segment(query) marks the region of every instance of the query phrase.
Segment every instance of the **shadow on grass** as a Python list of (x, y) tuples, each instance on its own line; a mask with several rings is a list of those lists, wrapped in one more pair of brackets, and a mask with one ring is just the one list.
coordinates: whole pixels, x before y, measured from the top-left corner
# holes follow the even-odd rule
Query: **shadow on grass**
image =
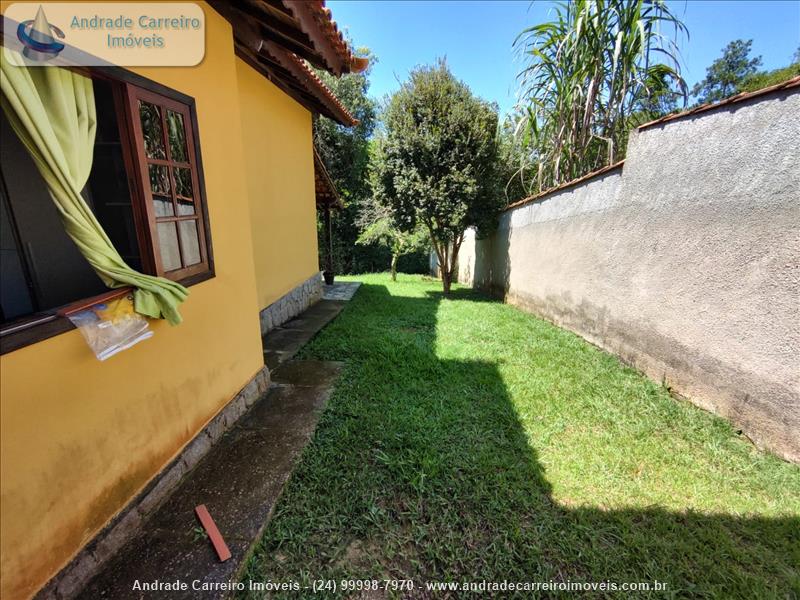
[[(621, 510), (565, 506), (554, 501), (546, 474), (528, 440), (496, 364), (479, 361), (442, 360), (436, 355), (437, 313), (442, 295), (426, 291), (421, 297), (391, 296), (383, 285), (364, 285), (344, 313), (313, 342), (305, 355), (347, 361), (347, 367), (312, 442), (287, 487), (272, 520), (245, 573), (245, 580), (298, 581), (305, 586), (318, 579), (413, 579), (415, 590), (367, 595), (337, 591), (345, 597), (460, 597), (474, 594), (426, 591), (422, 582), (440, 581), (601, 582), (666, 584), (667, 597), (792, 597), (799, 589), (800, 518), (774, 519), (672, 512), (658, 508)], [(490, 299), (469, 290), (456, 290), (452, 300), (487, 303)], [(648, 593), (663, 598), (664, 591)]]
[(475, 302), (497, 303), (498, 299), (493, 297), (486, 292), (476, 289), (464, 287), (454, 287), (450, 292), (449, 296), (445, 296), (442, 290), (426, 290), (425, 294), (430, 299), (439, 302), (446, 298), (454, 301), (459, 300)]

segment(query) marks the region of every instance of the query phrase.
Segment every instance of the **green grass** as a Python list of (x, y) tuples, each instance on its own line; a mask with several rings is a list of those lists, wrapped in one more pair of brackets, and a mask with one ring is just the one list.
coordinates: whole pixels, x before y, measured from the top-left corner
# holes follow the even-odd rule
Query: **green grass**
[(402, 274), (396, 284), (383, 274), (355, 278), (365, 283), (343, 313), (302, 352), (304, 358), (346, 361), (346, 367), (311, 444), (306, 449), (247, 568), (244, 579), (279, 580), (410, 578), (418, 585), (413, 597), (432, 597), (419, 588), (426, 581), (560, 581), (667, 582), (668, 592), (651, 593), (655, 597), (797, 597), (800, 593), (800, 469), (752, 447), (727, 422), (673, 397), (665, 389), (574, 335), (537, 318), (462, 288), (443, 300), (438, 283)]

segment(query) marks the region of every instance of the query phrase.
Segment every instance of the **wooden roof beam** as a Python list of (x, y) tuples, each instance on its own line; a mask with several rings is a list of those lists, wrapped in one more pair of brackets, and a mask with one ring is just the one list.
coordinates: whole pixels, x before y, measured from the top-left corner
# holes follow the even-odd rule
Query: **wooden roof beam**
[(249, 17), (256, 20), (260, 24), (264, 31), (266, 39), (273, 39), (291, 51), (307, 60), (317, 68), (327, 69), (328, 66), (310, 38), (302, 29), (297, 21), (287, 12), (281, 12), (276, 7), (261, 0), (244, 0), (236, 3), (236, 8), (241, 18)]

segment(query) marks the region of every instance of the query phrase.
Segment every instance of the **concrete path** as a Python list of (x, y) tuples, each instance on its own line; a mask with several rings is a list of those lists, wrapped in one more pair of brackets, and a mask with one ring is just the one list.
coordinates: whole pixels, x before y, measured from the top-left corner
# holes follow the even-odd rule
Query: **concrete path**
[(327, 300), (323, 299), (293, 319), (274, 329), (270, 330), (262, 339), (265, 363), (272, 372), (279, 364), (288, 360), (320, 330), (338, 315), (346, 305), (345, 301)]
[(329, 286), (327, 285), (323, 285), (323, 299), (328, 300), (349, 301), (353, 296), (362, 283), (360, 282), (339, 282)]
[[(272, 386), (184, 479), (174, 493), (145, 523), (142, 530), (109, 561), (78, 597), (93, 600), (100, 598), (221, 598), (231, 595), (230, 590), (200, 591), (192, 588), (195, 580), (202, 585), (237, 581), (252, 546), (260, 539), (285, 483), (314, 431), (323, 408), (341, 368), (341, 363), (290, 360), (298, 350), (341, 311), (345, 303), (323, 300), (285, 325), (270, 332), (264, 338), (265, 358), (272, 371)], [(220, 564), (209, 540), (203, 534), (193, 509), (200, 504), (205, 504), (230, 549), (233, 558)], [(179, 581), (188, 585), (187, 589), (152, 592), (136, 589), (136, 580), (142, 583)]]

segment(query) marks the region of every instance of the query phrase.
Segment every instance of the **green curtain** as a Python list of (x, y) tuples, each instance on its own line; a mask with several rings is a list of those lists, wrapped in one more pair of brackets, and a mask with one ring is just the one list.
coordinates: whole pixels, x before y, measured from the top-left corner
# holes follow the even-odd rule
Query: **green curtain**
[(45, 181), (68, 234), (104, 283), (111, 288), (134, 286), (134, 305), (137, 312), (152, 318), (164, 318), (174, 326), (182, 321), (178, 308), (188, 295), (186, 288), (173, 281), (140, 273), (129, 267), (118, 253), (80, 193), (88, 179), (92, 164), (96, 123), (95, 103), (91, 79), (60, 67), (21, 67), (12, 65), (4, 54), (1, 60), (2, 107), (15, 131), (28, 150)]

